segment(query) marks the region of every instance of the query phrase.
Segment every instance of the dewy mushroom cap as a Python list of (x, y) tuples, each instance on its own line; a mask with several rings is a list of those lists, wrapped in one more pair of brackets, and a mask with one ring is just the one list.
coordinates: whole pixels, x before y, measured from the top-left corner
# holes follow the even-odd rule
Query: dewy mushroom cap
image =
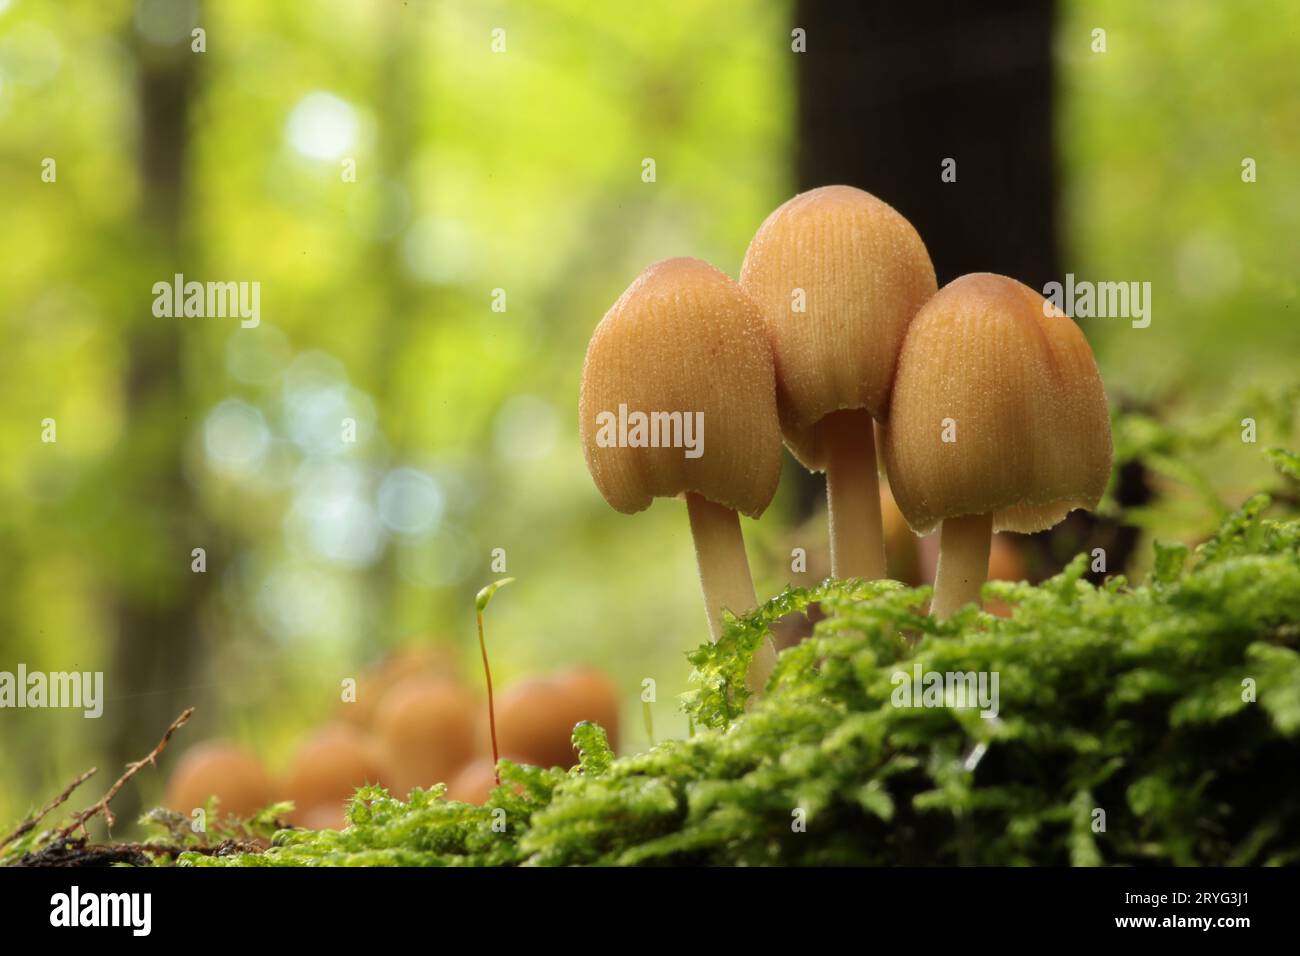
[(885, 436), (886, 469), (900, 509), (915, 532), (925, 534), (946, 518), (992, 513), (994, 529), (1029, 533), (1050, 528), (1074, 508), (1094, 509), (1107, 484), (1113, 459), (1108, 409), (1100, 377), (1087, 339), (1072, 319), (1050, 305), (1037, 292), (1009, 278), (983, 273), (960, 277), (939, 291), (911, 323), (900, 355)]
[[(793, 197), (768, 216), (750, 244), (741, 271), (741, 286), (759, 302), (772, 344), (777, 369), (778, 403), (785, 440), (799, 461), (811, 470), (823, 470), (827, 456), (815, 426), (826, 415), (837, 410), (864, 408), (877, 420), (885, 418), (898, 354), (911, 318), (936, 291), (935, 273), (923, 241), (909, 222), (888, 204), (860, 189), (842, 185), (817, 188)], [(800, 295), (805, 312), (795, 310)]]
[[(643, 510), (656, 498), (694, 492), (718, 504), (755, 518), (763, 513), (775, 493), (781, 466), (781, 436), (776, 406), (773, 359), (756, 303), (727, 275), (701, 259), (677, 258), (656, 263), (641, 273), (601, 320), (590, 341), (584, 365), (579, 410), (584, 455), (595, 484), (612, 507), (627, 514)], [(621, 408), (629, 416), (636, 412), (665, 415), (650, 429), (653, 437), (683, 438), (653, 447), (635, 443), (636, 435), (602, 431), (599, 415), (606, 424), (621, 417)], [(684, 444), (687, 437), (700, 443), (695, 458)]]

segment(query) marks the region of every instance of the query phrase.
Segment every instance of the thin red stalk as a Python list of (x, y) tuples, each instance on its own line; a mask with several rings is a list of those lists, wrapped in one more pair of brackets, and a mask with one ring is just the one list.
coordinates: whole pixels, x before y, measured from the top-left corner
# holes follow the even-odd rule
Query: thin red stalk
[(487, 691), (490, 731), (493, 759), (494, 776), (497, 786), (501, 784), (498, 766), (499, 761), (496, 729), (492, 680), (485, 643), (483, 621), (483, 613), (480, 609), (476, 614), (479, 640)]

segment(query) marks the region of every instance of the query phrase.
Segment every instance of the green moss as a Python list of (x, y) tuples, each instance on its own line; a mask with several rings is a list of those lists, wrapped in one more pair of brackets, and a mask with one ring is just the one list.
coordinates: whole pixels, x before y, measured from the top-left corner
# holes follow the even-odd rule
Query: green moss
[[(503, 765), (503, 782), (483, 808), (446, 801), (437, 787), (397, 801), (375, 787), (358, 792), (344, 832), (283, 831), (267, 853), (180, 859), (186, 865), (939, 864), (1253, 864), (1300, 862), (1300, 524), (1265, 517), (1269, 499), (1261, 494), (1227, 517), (1218, 533), (1192, 552), (1180, 546), (1158, 548), (1151, 581), (1137, 587), (1115, 578), (1099, 589), (1084, 581), (1085, 556), (1042, 585), (992, 582), (984, 590), (1014, 607), (1005, 620), (969, 607), (945, 623), (923, 615), (928, 590), (884, 582), (835, 582), (782, 593), (748, 616), (730, 621), (720, 642), (691, 652), (696, 689), (683, 701), (697, 732), (639, 754), (613, 759), (598, 727), (582, 724), (574, 731), (582, 762), (570, 772)], [(968, 708), (894, 706), (895, 674), (921, 672), (997, 674), (999, 697), (995, 720)], [(765, 696), (748, 701), (742, 680), (749, 657), (772, 621), (818, 602), (827, 614), (810, 639), (783, 653)], [(1288, 474), (1293, 458), (1274, 456)]]

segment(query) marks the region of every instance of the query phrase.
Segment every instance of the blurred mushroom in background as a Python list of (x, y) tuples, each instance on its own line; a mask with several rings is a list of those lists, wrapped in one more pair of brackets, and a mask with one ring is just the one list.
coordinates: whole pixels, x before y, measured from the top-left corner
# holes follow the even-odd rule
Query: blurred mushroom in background
[(464, 765), (449, 782), (446, 795), (448, 799), (479, 805), (483, 804), (496, 786), (496, 769), (490, 757), (479, 757)]
[(292, 758), (284, 784), (285, 797), (296, 804), (289, 820), (297, 825), (306, 825), (307, 819), (318, 817), (317, 808), (337, 809), (340, 815), (358, 787), (368, 784), (388, 785), (388, 775), (383, 765), (377, 743), (370, 737), (350, 724), (340, 722), (327, 725), (302, 743)]
[(474, 755), (478, 706), (478, 697), (456, 681), (437, 674), (415, 673), (398, 680), (384, 695), (374, 717), (374, 731), (380, 742), (392, 789), (396, 795), (403, 796), (415, 787), (427, 788), (448, 781)]
[(386, 692), (405, 677), (417, 674), (434, 674), (454, 679), (461, 673), (456, 654), (445, 645), (413, 642), (389, 652), (380, 660), (362, 672), (357, 681), (356, 701), (340, 704), (339, 713), (342, 718), (361, 727), (371, 727), (380, 701)]
[(210, 798), (216, 796), (218, 812), (221, 816), (232, 815), (242, 819), (250, 816), (274, 802), (274, 785), (262, 764), (253, 754), (233, 744), (221, 741), (210, 741), (197, 744), (185, 752), (168, 781), (163, 803), (167, 808), (186, 815), (204, 806)]
[(619, 701), (616, 687), (605, 675), (591, 668), (580, 668), (547, 677), (528, 678), (514, 682), (503, 690), (497, 701), (497, 730), (502, 758), (544, 767), (572, 767), (578, 760), (572, 744), (573, 727), (584, 720), (598, 723), (605, 729), (611, 748), (617, 749), (619, 737)]

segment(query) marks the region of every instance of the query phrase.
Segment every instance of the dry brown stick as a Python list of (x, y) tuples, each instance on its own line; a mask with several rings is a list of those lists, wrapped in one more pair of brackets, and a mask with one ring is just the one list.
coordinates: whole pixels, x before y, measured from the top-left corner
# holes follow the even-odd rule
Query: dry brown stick
[(128, 764), (125, 772), (98, 801), (79, 813), (67, 827), (60, 831), (58, 839), (65, 839), (80, 826), (84, 830), (86, 822), (93, 817), (102, 813), (107, 826), (111, 828), (115, 820), (109, 804), (124, 785), (141, 769), (147, 765), (156, 767), (156, 760), (166, 747), (174, 732), (186, 723), (194, 712), (194, 707), (189, 707), (169, 727), (156, 747), (142, 760)]
[(48, 814), (69, 799), (74, 790), (97, 772), (97, 768), (92, 768), (77, 777), (65, 788), (63, 792), (37, 812), (30, 816), (11, 833), (7, 836), (0, 840), (0, 849), (8, 845), (28, 833)]

